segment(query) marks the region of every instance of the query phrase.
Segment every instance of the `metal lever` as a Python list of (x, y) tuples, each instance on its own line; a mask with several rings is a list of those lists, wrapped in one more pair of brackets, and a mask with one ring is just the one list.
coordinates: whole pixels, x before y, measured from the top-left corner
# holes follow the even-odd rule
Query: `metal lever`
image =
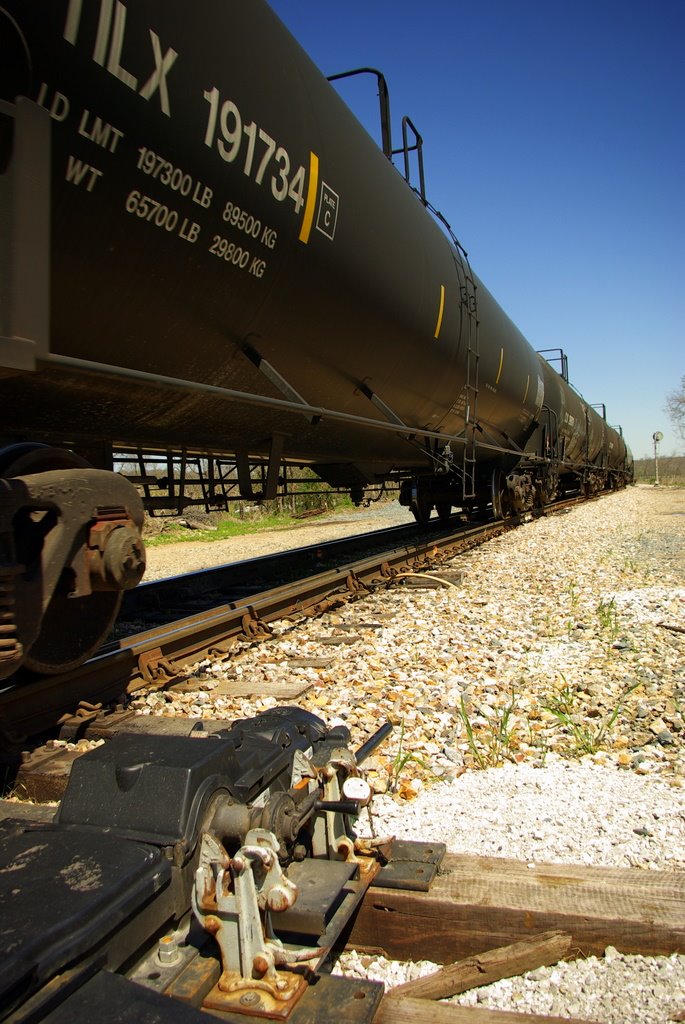
[(358, 801), (330, 800), (317, 801), (316, 808), (317, 811), (325, 811), (336, 812), (341, 814), (354, 816), (359, 814), (360, 809), (360, 805)]
[(383, 741), (393, 729), (392, 723), (387, 720), (355, 753), (355, 760), (358, 765), (364, 762)]

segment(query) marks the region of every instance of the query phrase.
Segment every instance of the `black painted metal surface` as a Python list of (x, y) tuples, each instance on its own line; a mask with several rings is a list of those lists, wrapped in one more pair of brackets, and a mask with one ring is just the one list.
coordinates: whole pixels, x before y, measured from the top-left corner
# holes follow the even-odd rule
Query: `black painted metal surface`
[[(368, 388), (407, 426), (458, 434), (464, 426), (467, 321), (462, 299), (464, 259), (265, 3), (206, 0), (192, 8), (159, 0), (126, 5), (9, 2), (0, 19), (4, 60), (1, 96), (11, 101), (20, 93), (49, 110), (52, 140), (52, 209), (50, 353), (323, 407), (386, 423), (387, 419), (367, 397)], [(418, 445), (396, 434), (356, 426), (278, 409), (256, 409), (212, 395), (156, 388), (151, 380), (130, 381), (53, 364), (0, 385), (10, 430), (23, 435), (49, 434), (264, 450), (275, 431), (286, 433), (286, 452), (325, 461), (357, 461), (362, 467), (429, 466)], [(496, 443), (525, 442), (543, 399), (538, 359), (484, 287), (477, 284), (480, 327), (479, 416)]]

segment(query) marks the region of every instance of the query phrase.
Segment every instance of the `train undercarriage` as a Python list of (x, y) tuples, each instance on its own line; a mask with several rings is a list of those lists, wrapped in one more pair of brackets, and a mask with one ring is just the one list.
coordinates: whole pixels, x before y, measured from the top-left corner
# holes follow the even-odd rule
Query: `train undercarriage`
[(498, 465), (484, 467), (477, 477), (473, 497), (463, 497), (463, 478), (451, 474), (414, 477), (401, 482), (399, 503), (409, 508), (420, 526), (427, 523), (434, 509), (445, 524), (457, 509), (470, 516), (490, 514), (499, 519), (504, 519), (538, 509), (542, 509), (556, 499), (576, 494), (588, 497), (609, 490), (623, 488), (630, 480), (630, 475), (622, 469), (606, 468), (591, 465), (571, 466), (558, 462), (523, 462), (508, 471)]

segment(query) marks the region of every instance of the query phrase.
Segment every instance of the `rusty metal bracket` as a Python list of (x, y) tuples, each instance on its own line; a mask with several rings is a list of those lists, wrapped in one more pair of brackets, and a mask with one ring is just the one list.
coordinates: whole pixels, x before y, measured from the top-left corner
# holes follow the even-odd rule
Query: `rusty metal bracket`
[(181, 674), (181, 668), (172, 661), (164, 656), (160, 647), (140, 654), (138, 661), (138, 669), (143, 679), (154, 688), (162, 689)]
[(355, 593), (368, 592), (368, 587), (359, 578), (353, 570), (346, 576), (346, 586), (349, 592)]
[(272, 636), (273, 631), (269, 625), (259, 617), (258, 613), (251, 607), (242, 617), (241, 622), (242, 629), (246, 638), (250, 640), (268, 639)]
[(236, 637), (231, 637), (224, 642), (211, 645), (207, 650), (208, 656), (219, 660), (224, 660), (230, 657), (232, 649), (235, 645), (236, 641)]
[(203, 834), (192, 899), (194, 913), (201, 925), (216, 938), (221, 951), (222, 973), (217, 984), (205, 998), (204, 1005), (212, 1009), (235, 1010), (284, 1019), (306, 989), (308, 983), (301, 974), (279, 970), (279, 967), (318, 959), (322, 951), (319, 947), (296, 949), (286, 948), (273, 932), (271, 912), (283, 912), (294, 905), (298, 894), (297, 886), (283, 873), (278, 860), (279, 840), (267, 829), (255, 828), (248, 832), (244, 844), (232, 859), (215, 836), (208, 832)]
[(73, 715), (66, 713), (59, 718), (57, 724), (62, 725), (81, 725), (84, 723), (94, 721), (102, 712), (104, 706), (100, 702), (93, 704), (87, 701), (83, 700), (79, 702), (76, 710)]
[(334, 594), (308, 607), (303, 608), (298, 612), (305, 617), (310, 618), (314, 618), (340, 607), (346, 603), (348, 595), (340, 594)]

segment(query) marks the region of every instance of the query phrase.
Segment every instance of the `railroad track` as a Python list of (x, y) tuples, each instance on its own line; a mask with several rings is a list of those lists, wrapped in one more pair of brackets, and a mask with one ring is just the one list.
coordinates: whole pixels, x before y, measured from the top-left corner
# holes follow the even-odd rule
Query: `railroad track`
[[(355, 842), (351, 864), (320, 854), (302, 857), (304, 847), (265, 877), (253, 868), (257, 838), (275, 852), (295, 834), (288, 824), (295, 813), (301, 840), (310, 815), (357, 815), (366, 789), (362, 776), (339, 789), (324, 781), (293, 803), (295, 759), (282, 770), (290, 791), (264, 789), (266, 802), (252, 802), (247, 786), (267, 786), (291, 743), (307, 744), (324, 723), (302, 708), (278, 708), (235, 723), (137, 717), (123, 708), (88, 722), (88, 712), (66, 723), (67, 734), (108, 738), (108, 743), (64, 772), (53, 793), (43, 790), (41, 800), (63, 798), (58, 812), (0, 801), (7, 866), (5, 892), (32, 912), (14, 913), (9, 923), (42, 970), (45, 950), (53, 957), (65, 927), (77, 937), (85, 914), (73, 895), (85, 893), (93, 905), (85, 937), (98, 952), (96, 964), (107, 968), (94, 974), (89, 961), (56, 973), (9, 1021), (40, 1019), (57, 998), (64, 1001), (62, 1020), (78, 1019), (98, 1000), (136, 1017), (148, 1003), (165, 1011), (175, 998), (191, 1009), (204, 1001), (227, 1021), (240, 1021), (246, 1006), (261, 1012), (265, 986), (248, 968), (262, 957), (261, 947), (245, 961), (237, 994), (218, 984), (237, 958), (234, 942), (214, 942), (215, 929), (234, 927), (233, 896), (213, 881), (213, 872), (230, 859), (232, 873), (249, 872), (274, 904), (292, 892), (291, 903), (274, 914), (288, 953), (305, 955), (310, 975), (345, 942), (361, 952), (372, 950), (400, 960), (424, 955), (449, 966), (385, 995), (380, 984), (321, 973), (301, 994), (289, 1018), (293, 1024), (336, 1019), (351, 1005), (360, 1024), (423, 1020), (437, 1012), (433, 1000), (483, 983), (572, 957), (575, 950), (601, 955), (608, 944), (628, 952), (666, 955), (683, 948), (682, 884), (672, 873), (652, 872), (647, 892), (642, 871), (536, 864), (447, 854), (439, 842), (384, 840)], [(307, 614), (306, 600), (319, 604), (348, 600), (365, 591), (347, 583), (350, 575), (368, 588), (398, 584), (407, 571), (449, 576), (444, 564), (453, 555), (515, 525), (511, 522), (468, 527), (429, 541), (430, 549), (378, 564), (369, 557), (329, 572), (336, 585), (323, 595), (302, 596), (293, 614)], [(103, 886), (91, 884), (91, 878), (107, 879), (106, 898), (116, 910), (116, 898), (132, 893), (125, 870), (132, 852), (146, 855), (155, 873), (153, 900), (139, 882), (133, 920), (105, 935), (97, 914)], [(339, 726), (310, 742), (330, 744), (322, 781), (349, 763), (341, 759)], [(267, 934), (256, 899), (239, 910), (249, 935)], [(352, 754), (359, 765), (391, 730), (388, 721)], [(118, 651), (104, 652), (89, 665), (111, 663), (143, 635), (122, 640)], [(210, 777), (215, 790), (196, 821), (191, 812)], [(471, 1011), (444, 1006), (445, 1020), (461, 1021)], [(43, 772), (49, 782), (51, 753), (67, 762), (66, 752), (46, 751)], [(52, 878), (48, 891), (34, 897), (35, 878)], [(179, 622), (149, 631), (150, 635), (179, 630)], [(330, 831), (336, 842), (352, 844), (352, 837)], [(218, 733), (203, 743), (191, 735)], [(74, 977), (83, 985), (71, 998)], [(298, 979), (297, 969), (278, 976)], [(177, 685), (159, 678), (152, 685)], [(238, 1000), (241, 1016), (230, 1011)], [(235, 635), (250, 638), (243, 626)], [(31, 873), (18, 871), (30, 862)], [(287, 729), (290, 743), (279, 738)]]
[(452, 536), (458, 528), (457, 517), (449, 528), (444, 526), (436, 519), (423, 528), (412, 523), (313, 544), (150, 582), (145, 582), (125, 593), (116, 628), (118, 637), (129, 635), (140, 628), (141, 621), (146, 627), (166, 623), (172, 611), (178, 617), (206, 608), (208, 604), (236, 603), (271, 589), (297, 582), (307, 577), (338, 569), (370, 557), (401, 549), (421, 551), (442, 536)]
[[(299, 549), (278, 557), (262, 558), (147, 584), (131, 592), (119, 623), (160, 615), (160, 609), (173, 609), (174, 617), (185, 604), (185, 609), (204, 607), (115, 640), (78, 669), (56, 676), (26, 677), (0, 694), (0, 743), (5, 747), (5, 761), (15, 765), (21, 752), (35, 745), (34, 737), (43, 737), (61, 726), (66, 735), (80, 735), (104, 708), (119, 704), (121, 712), (128, 697), (143, 690), (171, 688), (181, 685), (190, 667), (205, 657), (228, 658), (237, 640), (259, 641), (269, 638), (274, 620), (319, 614), (380, 587), (400, 585), (407, 573), (431, 573), (460, 553), (519, 525), (519, 518), (473, 524), (458, 522), (453, 528), (424, 531), (417, 537), (415, 528), (396, 527), (365, 538), (356, 537)], [(573, 497), (548, 508), (544, 514), (564, 511), (581, 500)], [(288, 582), (264, 588), (262, 580), (289, 578)], [(311, 567), (324, 561), (330, 567), (311, 573)]]
[[(269, 764), (281, 756), (278, 744), (272, 754), (259, 717), (231, 723), (135, 718), (123, 710), (94, 721), (88, 736), (105, 735), (110, 741), (79, 761), (57, 815), (43, 807), (0, 802), (0, 826), (7, 905), (32, 896), (31, 915), (10, 914), (9, 922), (41, 969), (59, 951), (60, 928), (80, 925), (98, 958), (58, 972), (7, 1020), (14, 1024), (40, 1018), (61, 999), (61, 1021), (82, 1019), (94, 1005), (109, 1005), (134, 1018), (159, 993), (174, 1020), (175, 997), (185, 1001), (184, 1024), (204, 1020), (188, 1012), (205, 1000), (226, 1023), (246, 1019), (230, 1012), (230, 995), (216, 990), (223, 966), (212, 938), (204, 941), (188, 907), (188, 888), (195, 873), (195, 858), (182, 853), (198, 837), (201, 860), (209, 858), (206, 831), (240, 832), (243, 817), (265, 814), (276, 838), (289, 835), (278, 801), (285, 795), (267, 794), (269, 803), (211, 803), (192, 829), (178, 809), (197, 803), (179, 799), (188, 784), (203, 793), (206, 760), (225, 756), (223, 766), (233, 766), (232, 735), (253, 731), (248, 743), (236, 742), (236, 753), (249, 748), (248, 773), (238, 770), (229, 777), (238, 798), (250, 778), (269, 778)], [(276, 931), (291, 947), (311, 946), (308, 963), (317, 975), (288, 1019), (295, 1024), (345, 1019), (363, 1024), (386, 1024), (434, 1019), (436, 1012), (444, 1021), (495, 1020), (488, 1010), (438, 1006), (432, 1000), (502, 977), (518, 974), (577, 955), (601, 954), (608, 944), (628, 953), (667, 954), (684, 949), (682, 880), (673, 873), (625, 869), (532, 863), (446, 854), (439, 843), (383, 841), (381, 862), (373, 865), (361, 840), (359, 877), (348, 877), (352, 867), (324, 857), (293, 858), (272, 883), (277, 896), (292, 878), (300, 892), (287, 920), (274, 913)], [(375, 950), (398, 960), (425, 955), (446, 966), (433, 975), (384, 993), (380, 984), (328, 975), (321, 965), (332, 946), (334, 958), (343, 941), (360, 952)], [(134, 921), (107, 936), (97, 913), (101, 887), (90, 884), (95, 877), (108, 880), (103, 894), (116, 910), (118, 897), (130, 894), (130, 880), (119, 863), (142, 850), (155, 870), (155, 900), (147, 903), (138, 883)], [(313, 805), (318, 815), (349, 811), (350, 803), (325, 790), (298, 805), (303, 822)], [(232, 1000), (260, 1011), (264, 988), (245, 981)], [(280, 709), (294, 739), (309, 713), (294, 708)], [(254, 851), (248, 834), (232, 862), (240, 867)], [(308, 889), (331, 908), (332, 919), (306, 898)], [(87, 929), (75, 895), (92, 902)], [(221, 909), (221, 925), (231, 927), (230, 902)], [(387, 723), (369, 740), (373, 749), (389, 729)], [(203, 743), (190, 736), (194, 731), (218, 734)], [(362, 765), (369, 742), (352, 753)], [(257, 910), (247, 921), (261, 935)], [(155, 735), (136, 736), (136, 727), (155, 730)], [(556, 1021), (521, 1014), (520, 1021)], [(179, 816), (179, 839), (170, 829)], [(343, 797), (359, 792), (360, 780)], [(435, 575), (452, 572), (438, 564)], [(31, 871), (19, 871), (31, 858)], [(331, 751), (331, 768), (340, 761)]]

